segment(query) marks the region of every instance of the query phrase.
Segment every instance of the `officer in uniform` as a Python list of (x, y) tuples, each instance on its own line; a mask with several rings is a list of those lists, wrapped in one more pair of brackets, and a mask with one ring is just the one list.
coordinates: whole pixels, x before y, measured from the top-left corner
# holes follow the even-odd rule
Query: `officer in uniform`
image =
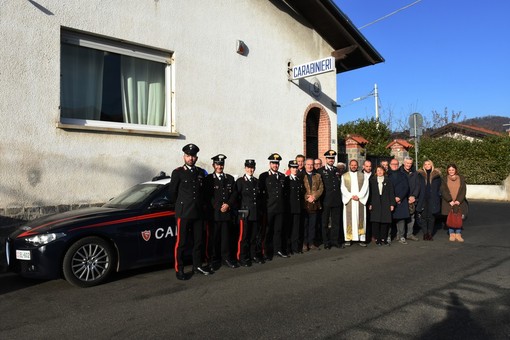
[(285, 238), (282, 238), (283, 220), (285, 209), (285, 194), (284, 190), (285, 182), (285, 175), (278, 171), (281, 159), (280, 154), (274, 153), (269, 156), (270, 165), (270, 169), (259, 176), (259, 185), (263, 199), (264, 204), (265, 222), (264, 228), (265, 234), (263, 245), (264, 260), (271, 261), (274, 255), (284, 258), (289, 257), (282, 249), (282, 243)]
[(295, 160), (291, 160), (288, 164), (291, 173), (285, 178), (285, 183), (287, 206), (287, 215), (288, 217), (285, 230), (286, 239), (288, 239), (290, 245), (289, 249), (292, 254), (302, 253), (302, 246), (300, 246), (301, 215), (304, 204), (304, 193), (305, 195), (303, 180), (298, 174), (299, 163)]
[(259, 181), (254, 175), (256, 164), (255, 160), (251, 159), (247, 159), (244, 164), (245, 168), (245, 175), (236, 181), (236, 187), (238, 195), (239, 208), (240, 212), (239, 217), (239, 237), (237, 254), (237, 258), (241, 266), (247, 267), (251, 266), (253, 262), (263, 264), (264, 260), (258, 256), (257, 249), (257, 242), (260, 240), (259, 235), (259, 229), (258, 224), (260, 212), (260, 196)]
[(236, 189), (234, 177), (228, 174), (224, 173), (224, 167), (226, 156), (221, 153), (211, 158), (213, 162), (214, 173), (208, 175), (205, 180), (206, 194), (208, 201), (208, 217), (210, 222), (208, 227), (207, 244), (206, 248), (207, 256), (212, 263), (213, 270), (219, 268), (222, 264), (233, 269), (239, 267), (236, 261), (231, 258), (232, 221), (232, 210), (236, 202)]
[(334, 163), (337, 153), (333, 150), (327, 150), (324, 155), (326, 159), (326, 165), (319, 169), (318, 172), (321, 176), (324, 188), (322, 206), (323, 204), (322, 223), (322, 236), (325, 249), (329, 249), (333, 246), (338, 248), (342, 247), (340, 240), (340, 221), (342, 217), (342, 202), (340, 188), (341, 184), (340, 175), (337, 168)]
[(177, 238), (174, 253), (176, 276), (178, 280), (185, 280), (188, 278), (184, 272), (183, 256), (188, 235), (191, 232), (194, 238), (192, 255), (193, 259), (193, 273), (198, 274), (207, 275), (211, 274), (210, 270), (202, 265), (202, 237), (204, 212), (203, 182), (206, 175), (203, 169), (195, 165), (198, 158), (197, 154), (200, 149), (194, 144), (188, 144), (182, 148), (184, 153), (183, 157), (185, 164), (172, 172), (170, 186), (169, 185), (170, 201), (175, 204), (175, 214), (177, 221)]

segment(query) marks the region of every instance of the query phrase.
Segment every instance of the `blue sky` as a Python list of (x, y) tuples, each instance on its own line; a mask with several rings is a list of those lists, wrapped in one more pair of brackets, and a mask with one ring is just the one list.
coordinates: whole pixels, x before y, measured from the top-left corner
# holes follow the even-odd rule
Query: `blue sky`
[[(370, 26), (359, 30), (383, 57), (386, 62), (337, 75), (337, 102), (343, 106), (338, 109), (338, 124), (373, 117), (375, 112), (374, 98), (370, 96), (362, 101), (351, 102), (355, 98), (369, 94), (377, 82), (381, 106), (380, 112), (382, 121), (392, 120), (392, 127), (399, 120), (407, 122), (408, 116), (415, 111), (429, 118), (433, 109), (442, 113), (447, 106), (448, 111), (462, 112), (462, 117), (469, 118), (494, 115), (510, 117), (510, 9), (510, 0), (490, 0), (484, 1), (462, 0), (422, 0), (416, 4)], [(416, 0), (333, 0), (358, 28), (414, 2)]]

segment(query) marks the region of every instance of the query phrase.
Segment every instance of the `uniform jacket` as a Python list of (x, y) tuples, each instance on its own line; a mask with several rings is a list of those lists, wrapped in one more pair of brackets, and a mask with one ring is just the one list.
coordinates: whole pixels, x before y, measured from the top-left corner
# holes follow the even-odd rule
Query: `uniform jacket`
[(335, 166), (332, 167), (332, 170), (327, 170), (325, 166), (317, 170), (317, 171), (321, 176), (323, 183), (324, 189), (323, 198), (322, 202), (324, 206), (333, 207), (338, 207), (342, 206), (342, 200), (340, 190), (341, 183), (340, 178), (341, 174), (340, 174)]
[[(451, 207), (449, 203), (453, 200), (448, 187), (447, 182), (447, 178), (443, 178), (441, 185), (441, 195), (442, 199), (441, 212), (442, 215), (448, 215), (451, 209)], [(458, 175), (460, 181), (460, 185), (456, 200), (460, 202), (460, 209), (463, 215), (467, 217), (468, 211), (468, 203), (466, 199), (466, 192), (467, 188), (465, 180), (463, 176)]]
[(247, 221), (254, 221), (258, 220), (258, 216), (260, 213), (259, 209), (260, 207), (260, 195), (259, 180), (252, 176), (250, 181), (245, 174), (243, 177), (237, 179), (236, 184), (236, 189), (238, 196), (238, 203), (239, 209), (244, 209), (248, 210), (248, 214)]
[(305, 191), (303, 183), (302, 176), (300, 178), (296, 176), (294, 180), (292, 180), (290, 175), (285, 178), (285, 185), (287, 208), (287, 212), (293, 214), (300, 214), (304, 206), (304, 195)]
[(278, 180), (276, 175), (273, 175), (270, 171), (266, 171), (260, 175), (259, 180), (259, 186), (263, 199), (265, 212), (274, 214), (281, 213), (285, 213), (285, 176), (282, 172), (278, 172)]
[(188, 169), (185, 165), (174, 170), (173, 169), (169, 190), (171, 203), (175, 203), (175, 208), (176, 218), (199, 219), (204, 219), (204, 181), (206, 174), (202, 168), (198, 167), (193, 167), (193, 169)]
[(393, 219), (405, 219), (410, 217), (409, 210), (409, 205), (408, 201), (409, 193), (409, 181), (407, 176), (402, 171), (398, 170), (394, 171), (390, 170), (388, 173), (388, 180), (392, 183), (395, 197), (400, 197), (400, 204), (395, 203), (395, 208), (393, 212)]
[(427, 185), (427, 174), (425, 170), (422, 169), (418, 170), (419, 177), (419, 181), (421, 193), (417, 208), (419, 212), (423, 211), (425, 202), (429, 203), (429, 209), (432, 214), (439, 214), (441, 209), (441, 198), (440, 194), (441, 182), (441, 173), (436, 169), (433, 170), (430, 175), (429, 185)]
[[(308, 211), (306, 212), (312, 213), (317, 211), (321, 209), (321, 199), (320, 199), (323, 194), (324, 189), (322, 179), (320, 174), (316, 173), (311, 173), (312, 183), (311, 187), (308, 178), (308, 176), (305, 171), (305, 174), (303, 178), (303, 182), (305, 191), (305, 199), (304, 208)], [(306, 200), (306, 196), (313, 195), (315, 199), (315, 203), (311, 203)]]
[[(207, 176), (205, 180), (205, 190), (208, 201), (207, 210), (209, 219), (215, 221), (230, 221), (232, 217), (232, 212), (237, 199), (235, 181), (233, 176), (224, 173), (221, 181), (216, 174), (212, 173)], [(227, 203), (230, 208), (227, 212), (221, 212), (220, 210), (223, 203)]]
[(370, 211), (370, 222), (388, 223), (392, 223), (392, 213), (389, 206), (394, 206), (396, 205), (394, 192), (393, 187), (387, 176), (384, 176), (382, 194), (379, 194), (378, 182), (377, 181), (377, 175), (372, 175), (369, 180), (369, 199), (367, 205), (372, 206), (372, 208)]

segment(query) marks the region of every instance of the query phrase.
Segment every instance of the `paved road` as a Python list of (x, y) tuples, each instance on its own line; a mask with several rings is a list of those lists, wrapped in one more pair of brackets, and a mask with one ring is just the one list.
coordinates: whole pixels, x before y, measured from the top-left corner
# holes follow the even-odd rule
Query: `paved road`
[(37, 338), (98, 338), (188, 338), (209, 339), (270, 338), (285, 339), (306, 338), (363, 339), (510, 339), (510, 204), (478, 201), (471, 204), (471, 214), (464, 233), (465, 244), (450, 243), (444, 230), (439, 230), (433, 242), (418, 241), (407, 245), (394, 244), (390, 247), (379, 248), (372, 245), (365, 249), (357, 246), (341, 250), (316, 251), (286, 259), (276, 259), (270, 263), (249, 268), (223, 269), (209, 277), (195, 277), (185, 282), (176, 281), (173, 271), (166, 267), (156, 267), (117, 275), (114, 281), (89, 289), (74, 288), (64, 281), (36, 281), (24, 279), (9, 273), (0, 274), (0, 339)]

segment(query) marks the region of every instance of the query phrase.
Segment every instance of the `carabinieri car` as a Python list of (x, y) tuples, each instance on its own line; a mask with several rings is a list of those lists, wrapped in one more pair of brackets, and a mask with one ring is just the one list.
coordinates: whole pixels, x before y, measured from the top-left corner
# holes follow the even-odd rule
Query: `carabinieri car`
[(176, 223), (168, 196), (169, 178), (137, 184), (101, 207), (85, 208), (41, 217), (24, 225), (8, 236), (6, 244), (7, 261), (11, 269), (25, 277), (45, 279), (56, 279), (64, 277), (71, 284), (81, 287), (89, 287), (102, 283), (114, 272), (166, 262), (170, 266), (173, 261), (173, 250), (175, 243)]

